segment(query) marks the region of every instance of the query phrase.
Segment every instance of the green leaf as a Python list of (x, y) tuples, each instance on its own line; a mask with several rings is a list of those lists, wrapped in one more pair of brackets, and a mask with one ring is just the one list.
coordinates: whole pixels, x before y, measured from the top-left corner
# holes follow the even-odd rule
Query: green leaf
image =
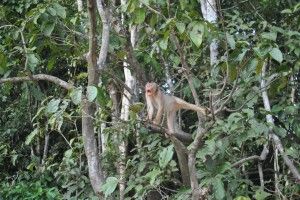
[(146, 14), (146, 13), (145, 9), (141, 8), (139, 8), (135, 10), (134, 15), (134, 21), (136, 24), (140, 24), (144, 22)]
[(70, 95), (72, 102), (76, 105), (80, 104), (82, 96), (82, 88), (78, 87), (80, 88), (76, 88), (71, 91)]
[(231, 49), (235, 49), (235, 42), (234, 38), (231, 34), (227, 33), (226, 34), (226, 38), (229, 45)]
[(165, 147), (161, 153), (160, 152), (159, 159), (159, 165), (161, 168), (165, 168), (171, 160), (173, 156), (173, 146), (172, 145), (168, 146), (166, 149)]
[(276, 41), (277, 35), (277, 33), (275, 32), (266, 32), (262, 33), (262, 38), (269, 40)]
[(53, 99), (47, 104), (46, 111), (48, 113), (54, 113), (58, 110), (60, 101), (59, 99)]
[(186, 5), (188, 4), (188, 0), (179, 0), (180, 4), (181, 10), (185, 10)]
[(168, 37), (165, 38), (159, 41), (159, 47), (164, 50), (166, 50), (168, 45)]
[(5, 54), (0, 51), (0, 74), (3, 75), (7, 70), (7, 58)]
[(234, 81), (237, 77), (237, 70), (236, 65), (234, 65), (230, 64), (228, 70), (229, 68), (229, 77), (230, 81)]
[(57, 3), (54, 3), (53, 6), (54, 10), (56, 11), (57, 15), (64, 19), (66, 18), (66, 8)]
[(267, 197), (271, 195), (271, 194), (264, 191), (260, 189), (256, 191), (254, 197), (256, 200), (263, 200), (267, 198)]
[(54, 29), (55, 25), (55, 23), (53, 22), (45, 22), (47, 23), (43, 23), (42, 30), (45, 36), (50, 36)]
[(277, 48), (273, 48), (269, 53), (271, 57), (280, 63), (283, 61), (283, 55), (281, 51)]
[(239, 196), (235, 198), (233, 199), (235, 200), (252, 200), (248, 197), (243, 196)]
[(252, 58), (249, 64), (249, 69), (252, 69), (250, 70), (255, 69), (256, 69), (256, 68), (258, 64), (258, 59), (257, 58), (253, 58), (253, 60)]
[(11, 158), (12, 164), (15, 166), (17, 158), (18, 158), (18, 154), (13, 154)]
[(259, 75), (261, 74), (259, 73), (261, 73), (264, 62), (264, 60), (259, 59), (256, 67), (256, 74)]
[(39, 130), (38, 128), (35, 128), (26, 138), (25, 144), (28, 145), (32, 142), (36, 135), (38, 134)]
[(94, 86), (88, 86), (87, 89), (87, 97), (88, 101), (93, 102), (91, 101), (95, 101), (94, 100), (97, 96), (97, 92), (98, 92), (97, 88)]
[(106, 180), (105, 184), (102, 185), (100, 190), (103, 192), (104, 192), (105, 196), (106, 197), (107, 197), (113, 193), (117, 187), (118, 183), (118, 179), (115, 177), (108, 177)]
[(280, 12), (283, 14), (292, 14), (293, 13), (292, 10), (288, 9), (285, 9)]
[(36, 54), (31, 53), (27, 55), (28, 62), (28, 66), (31, 71), (34, 71), (35, 68), (39, 62), (38, 58), (34, 55)]
[(130, 104), (129, 110), (135, 113), (138, 113), (143, 109), (144, 105), (144, 104), (140, 102), (136, 102), (138, 103), (135, 103), (131, 105)]
[(180, 34), (182, 34), (185, 30), (185, 24), (181, 22), (176, 22), (175, 24)]
[(214, 184), (213, 185), (215, 198), (218, 200), (222, 200), (225, 196), (225, 192), (224, 185), (221, 179), (219, 178), (215, 178)]
[(203, 38), (204, 28), (203, 24), (200, 23), (196, 23), (193, 27), (192, 31), (189, 32), (190, 39), (191, 39), (194, 44), (198, 47), (202, 44)]
[(70, 149), (66, 151), (65, 150), (64, 156), (67, 158), (71, 158), (73, 151), (74, 150)]
[(54, 8), (50, 7), (48, 7), (47, 10), (50, 15), (55, 16), (56, 16), (56, 10)]
[(150, 179), (150, 185), (154, 185), (156, 178), (157, 180), (158, 175), (159, 175), (163, 172), (159, 169), (156, 168), (146, 174), (145, 177), (146, 177)]

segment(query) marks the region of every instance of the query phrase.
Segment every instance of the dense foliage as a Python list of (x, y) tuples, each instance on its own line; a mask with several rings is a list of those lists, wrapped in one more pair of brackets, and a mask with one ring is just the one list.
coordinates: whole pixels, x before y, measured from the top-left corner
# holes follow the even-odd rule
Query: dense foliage
[[(280, 137), (285, 152), (299, 169), (300, 155), (300, 97), (300, 26), (299, 22), (300, 4), (293, 0), (218, 1), (218, 25), (203, 20), (199, 0), (166, 1), (162, 0), (128, 0), (125, 5), (112, 5), (111, 13), (118, 22), (123, 14), (124, 18), (122, 30), (138, 25), (138, 39), (134, 50), (134, 54), (148, 80), (156, 81), (169, 93), (166, 74), (169, 74), (174, 85), (173, 94), (190, 102), (194, 101), (172, 34), (177, 36), (191, 71), (193, 85), (196, 89), (202, 105), (210, 107), (210, 91), (218, 91), (222, 88), (224, 75), (228, 74), (227, 86), (220, 101), (232, 96), (223, 112), (217, 116), (215, 122), (207, 122), (211, 126), (196, 156), (196, 166), (201, 186), (210, 188), (210, 199), (300, 199), (300, 189), (281, 156), (276, 162), (274, 156), (275, 148), (271, 145), (269, 154), (262, 164), (266, 190), (261, 189), (256, 160), (251, 160), (236, 167), (231, 165), (246, 157), (260, 154), (268, 139), (270, 128)], [(0, 84), (0, 199), (76, 199), (97, 198), (92, 189), (88, 175), (88, 167), (83, 146), (81, 130), (81, 94), (87, 82), (88, 18), (86, 11), (78, 12), (75, 0), (2, 0), (0, 7), (0, 78), (24, 76), (41, 73), (52, 75), (73, 84), (76, 88), (70, 92), (46, 81), (35, 81)], [(101, 162), (108, 178), (101, 189), (108, 198), (117, 199), (118, 169), (119, 156), (118, 145), (123, 138), (128, 139), (128, 154), (126, 164), (126, 196), (130, 199), (142, 199), (156, 191), (160, 198), (187, 199), (192, 191), (181, 184), (177, 159), (172, 142), (161, 134), (153, 134), (140, 123), (146, 111), (139, 108), (140, 104), (136, 104), (131, 108), (130, 121), (113, 120), (112, 111), (112, 101), (108, 92), (112, 80), (117, 85), (118, 97), (122, 96), (124, 79), (123, 64), (129, 40), (127, 35), (112, 23), (107, 64), (107, 70), (102, 72), (100, 84), (96, 87), (88, 87), (88, 98), (97, 101), (99, 106), (95, 121), (95, 130), (101, 130), (105, 137), (105, 150), (101, 155)], [(183, 131), (196, 135), (197, 115), (190, 111), (181, 111)], [(261, 72), (265, 62), (269, 63), (266, 79), (271, 107), (271, 111), (266, 111), (261, 96)], [(214, 39), (218, 39), (219, 51), (217, 65), (210, 66), (209, 45)], [(266, 114), (272, 114), (275, 122), (272, 126), (266, 122)], [(280, 193), (275, 192), (274, 176), (278, 179)], [(101, 47), (101, 29), (97, 30), (99, 44)], [(139, 81), (140, 76), (136, 71), (129, 67)], [(140, 102), (145, 102), (140, 91), (138, 97)], [(274, 171), (274, 165), (278, 165), (279, 171)], [(97, 23), (101, 25), (100, 18)]]

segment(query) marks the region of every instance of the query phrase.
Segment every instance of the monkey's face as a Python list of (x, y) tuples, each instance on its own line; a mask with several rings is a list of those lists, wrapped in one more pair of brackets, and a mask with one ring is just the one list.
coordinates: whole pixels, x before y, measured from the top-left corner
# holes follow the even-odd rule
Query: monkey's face
[(154, 96), (157, 90), (157, 86), (156, 83), (150, 82), (148, 82), (145, 87), (145, 91), (147, 96)]

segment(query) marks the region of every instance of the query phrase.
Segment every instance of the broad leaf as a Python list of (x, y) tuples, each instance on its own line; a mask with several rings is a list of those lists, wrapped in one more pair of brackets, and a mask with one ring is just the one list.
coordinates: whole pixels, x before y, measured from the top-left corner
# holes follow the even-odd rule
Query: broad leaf
[(214, 184), (213, 185), (214, 191), (214, 195), (217, 200), (222, 200), (225, 196), (225, 192), (224, 185), (221, 179), (219, 178), (215, 178)]
[(82, 95), (82, 88), (75, 88), (70, 94), (71, 99), (73, 103), (77, 105), (80, 104)]
[(95, 101), (94, 100), (97, 96), (97, 92), (98, 92), (97, 88), (94, 86), (88, 86), (87, 89), (87, 97), (88, 101), (93, 102), (91, 101)]
[(53, 99), (47, 104), (46, 111), (48, 113), (54, 113), (58, 110), (60, 101), (59, 99)]
[(235, 42), (234, 38), (231, 34), (227, 33), (226, 34), (226, 38), (229, 45), (231, 49), (235, 49)]
[(26, 138), (25, 144), (28, 145), (32, 142), (36, 135), (38, 134), (39, 130), (38, 128), (35, 128)]
[(262, 33), (262, 38), (274, 41), (276, 41), (277, 35), (277, 33), (275, 32), (266, 32)]
[(54, 10), (56, 11), (57, 15), (64, 19), (66, 18), (66, 8), (57, 3), (54, 3), (53, 6)]
[(47, 36), (50, 36), (54, 29), (55, 25), (55, 23), (53, 22), (46, 22), (48, 23), (44, 23), (42, 29), (43, 33)]
[(173, 146), (172, 145), (168, 146), (166, 149), (165, 147), (161, 153), (160, 152), (159, 159), (159, 165), (161, 168), (165, 168), (171, 160), (173, 156)]
[(149, 178), (150, 180), (150, 185), (154, 185), (156, 178), (157, 180), (158, 174), (159, 176), (162, 172), (161, 170), (154, 168), (156, 169), (154, 169), (146, 174), (145, 177)]
[(106, 179), (106, 183), (101, 186), (101, 191), (104, 192), (105, 196), (106, 197), (107, 197), (112, 194), (115, 190), (118, 184), (118, 179), (115, 177), (109, 177)]
[(182, 34), (185, 30), (185, 24), (181, 22), (176, 22), (175, 24), (180, 34)]
[(30, 70), (30, 71), (34, 71), (35, 68), (39, 62), (38, 58), (34, 55), (36, 54), (31, 53), (27, 55), (28, 62), (28, 66)]
[(134, 15), (134, 21), (136, 24), (140, 24), (144, 22), (146, 14), (146, 13), (145, 9), (141, 8), (139, 8), (135, 10)]
[(165, 38), (159, 41), (159, 47), (164, 50), (166, 50), (168, 45), (168, 38), (169, 37)]
[(271, 195), (271, 194), (264, 191), (260, 189), (256, 191), (254, 196), (256, 200), (263, 200), (267, 198), (267, 197)]
[(195, 23), (192, 29), (189, 33), (189, 35), (193, 43), (198, 47), (202, 44), (203, 38), (204, 29), (204, 25), (200, 23), (196, 23), (196, 25)]
[(70, 158), (72, 155), (73, 151), (74, 150), (70, 149), (66, 151), (65, 151), (64, 155), (66, 158)]
[(283, 61), (283, 55), (281, 51), (277, 48), (273, 48), (269, 53), (271, 57), (280, 63)]

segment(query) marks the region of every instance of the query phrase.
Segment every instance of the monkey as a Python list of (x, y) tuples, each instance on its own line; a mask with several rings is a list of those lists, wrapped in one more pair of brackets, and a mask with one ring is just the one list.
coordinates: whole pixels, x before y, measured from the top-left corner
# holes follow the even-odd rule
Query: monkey
[[(159, 125), (160, 125), (162, 118), (162, 117), (165, 112), (167, 119), (167, 127), (170, 132), (171, 133), (175, 133), (176, 127), (175, 128), (176, 122), (175, 120), (176, 116), (176, 111), (183, 109), (198, 111), (204, 115), (206, 115), (206, 109), (187, 102), (177, 97), (169, 95), (164, 94), (159, 88), (159, 86), (154, 82), (148, 82), (145, 86), (145, 95), (147, 106), (147, 110), (148, 114), (147, 119), (148, 120), (154, 124)], [(153, 119), (155, 109), (156, 111), (156, 115), (154, 119)]]

